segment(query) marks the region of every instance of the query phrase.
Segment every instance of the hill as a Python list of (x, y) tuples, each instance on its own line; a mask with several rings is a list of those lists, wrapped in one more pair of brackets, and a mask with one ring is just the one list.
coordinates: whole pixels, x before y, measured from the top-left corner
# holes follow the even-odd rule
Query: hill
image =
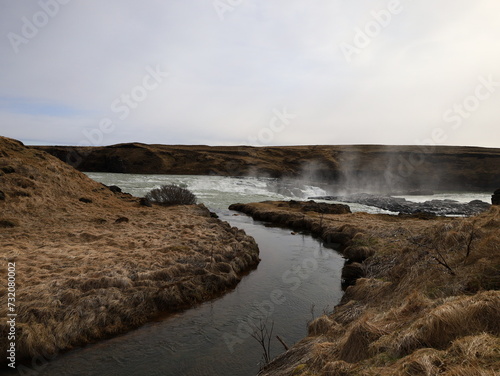
[[(139, 204), (139, 199), (126, 194), (112, 192), (109, 188), (90, 179), (85, 175), (43, 151), (25, 147), (22, 143), (0, 136), (0, 256), (2, 260), (0, 274), (5, 282), (9, 271), (15, 280), (15, 298), (7, 311), (7, 290), (2, 285), (0, 310), (1, 352), (7, 354), (7, 333), (12, 333), (8, 314), (17, 314), (14, 326), (16, 361), (31, 357), (49, 358), (61, 351), (134, 328), (161, 314), (179, 310), (220, 295), (237, 285), (241, 275), (259, 264), (258, 249), (254, 240), (243, 232), (213, 217), (204, 205), (144, 207)], [(7, 361), (4, 355), (0, 363)]]

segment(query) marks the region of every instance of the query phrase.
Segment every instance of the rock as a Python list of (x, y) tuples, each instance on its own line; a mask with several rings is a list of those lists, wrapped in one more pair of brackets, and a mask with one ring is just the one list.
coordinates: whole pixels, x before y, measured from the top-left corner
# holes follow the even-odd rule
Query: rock
[(315, 197), (313, 198), (351, 203), (357, 203), (382, 209), (397, 213), (408, 214), (418, 214), (419, 218), (426, 219), (433, 215), (474, 215), (486, 211), (491, 205), (487, 203), (479, 200), (474, 200), (468, 203), (463, 203), (453, 200), (431, 200), (423, 202), (412, 202), (402, 198), (387, 196), (380, 196), (362, 193), (343, 196), (328, 196)]
[(492, 196), (491, 201), (492, 199), (492, 205), (500, 205), (500, 189), (497, 189)]
[(2, 191), (0, 191), (0, 200), (5, 200), (5, 193)]
[(115, 185), (111, 185), (113, 186), (108, 186), (109, 189), (114, 193), (121, 193), (122, 191), (123, 190), (119, 187)]
[(119, 217), (119, 218), (115, 220), (116, 225), (117, 224), (122, 223), (128, 223), (129, 221), (130, 220), (126, 217)]
[(85, 203), (92, 203), (92, 200), (87, 198), (81, 197), (83, 198), (79, 198), (79, 201)]
[(152, 207), (152, 202), (151, 204), (150, 200), (145, 197), (141, 197), (143, 198), (140, 198), (139, 203), (141, 206)]

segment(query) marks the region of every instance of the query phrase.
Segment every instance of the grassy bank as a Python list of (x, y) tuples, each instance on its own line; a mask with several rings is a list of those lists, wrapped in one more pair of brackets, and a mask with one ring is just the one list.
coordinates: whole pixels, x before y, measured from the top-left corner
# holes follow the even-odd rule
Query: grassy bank
[(311, 211), (305, 212), (300, 206), (277, 202), (233, 206), (259, 219), (272, 221), (297, 229), (305, 229), (329, 242), (339, 243), (341, 250), (348, 260), (342, 274), (354, 283), (347, 289), (341, 303), (329, 314), (317, 318), (309, 324), (309, 335), (287, 352), (277, 358), (262, 371), (260, 375), (439, 375), (497, 375), (500, 369), (500, 207), (493, 207), (486, 213), (466, 219), (450, 218), (423, 219), (409, 216), (370, 215), (365, 213), (345, 214), (322, 214)]
[[(242, 231), (210, 216), (210, 212), (202, 205), (159, 207), (141, 207), (138, 199), (126, 194), (115, 193), (47, 153), (27, 148), (17, 141), (0, 137), (0, 275), (7, 281), (7, 262), (16, 262), (16, 350), (17, 360), (40, 356), (48, 358), (60, 351), (113, 335), (138, 326), (161, 314), (185, 308), (219, 295), (238, 284), (241, 275), (258, 264), (258, 248), (254, 240)], [(7, 303), (0, 305), (0, 326), (2, 340), (7, 336)], [(6, 291), (2, 285), (0, 301), (7, 302)], [(1, 340), (1, 353), (6, 353), (7, 341)]]

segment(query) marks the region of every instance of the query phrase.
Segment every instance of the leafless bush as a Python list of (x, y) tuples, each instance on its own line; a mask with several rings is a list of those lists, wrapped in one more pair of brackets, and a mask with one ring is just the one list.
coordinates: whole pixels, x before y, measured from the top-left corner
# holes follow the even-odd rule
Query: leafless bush
[(164, 185), (159, 188), (154, 189), (146, 194), (145, 198), (156, 203), (164, 205), (190, 205), (196, 203), (196, 196), (192, 192), (187, 189), (174, 185)]

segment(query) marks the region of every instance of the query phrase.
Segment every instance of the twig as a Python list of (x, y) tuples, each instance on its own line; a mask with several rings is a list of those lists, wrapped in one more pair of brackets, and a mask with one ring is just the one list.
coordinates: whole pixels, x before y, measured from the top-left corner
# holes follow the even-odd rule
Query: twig
[[(452, 268), (450, 267), (445, 258), (441, 253), (437, 247), (433, 248), (425, 244), (418, 243), (418, 242), (411, 238), (408, 238), (409, 242), (419, 247), (428, 249), (427, 250), (427, 254), (428, 254), (441, 265), (447, 269), (450, 273), (452, 275), (456, 275), (456, 274)], [(435, 251), (438, 255), (438, 257), (434, 256), (430, 251)]]
[(475, 222), (472, 222), (472, 227), (468, 243), (466, 249), (466, 255), (464, 261), (467, 259), (470, 254), (471, 250), (471, 246), (476, 234), (475, 233)]
[(277, 335), (276, 336), (276, 337), (278, 340), (283, 346), (286, 351), (290, 350), (289, 349), (288, 345)]
[(261, 318), (258, 326), (255, 326), (254, 331), (251, 335), (260, 345), (263, 351), (263, 358), (266, 366), (271, 360), (271, 356), (270, 351), (272, 334), (274, 326), (274, 321), (272, 322), (270, 330), (268, 330), (267, 325), (267, 319), (265, 323)]

